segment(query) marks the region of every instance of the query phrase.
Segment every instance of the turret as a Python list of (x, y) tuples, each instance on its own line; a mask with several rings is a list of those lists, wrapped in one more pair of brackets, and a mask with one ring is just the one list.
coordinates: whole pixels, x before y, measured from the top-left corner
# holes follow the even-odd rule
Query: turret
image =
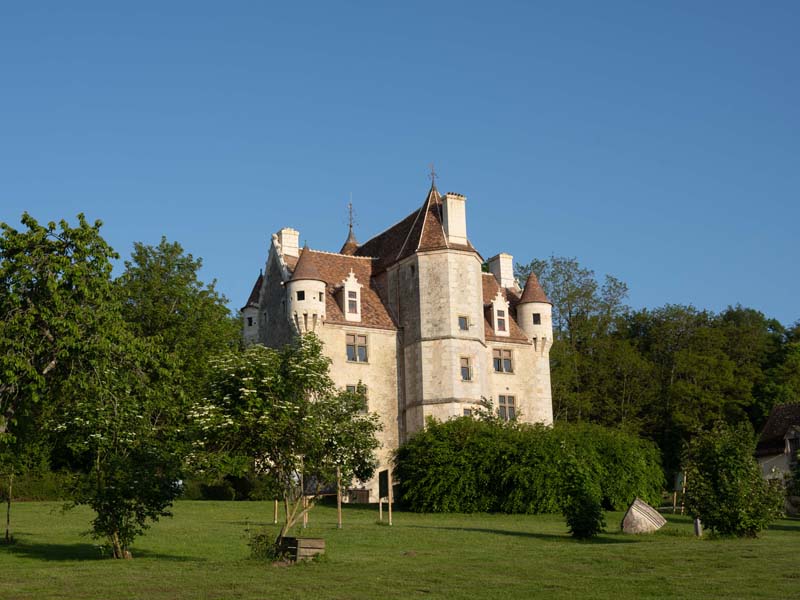
[(326, 301), (325, 296), (326, 286), (316, 266), (313, 255), (306, 245), (301, 252), (292, 276), (286, 286), (288, 298), (288, 316), (300, 334), (316, 331), (326, 317)]
[(553, 339), (552, 316), (552, 305), (538, 281), (536, 274), (532, 273), (528, 276), (522, 296), (516, 307), (517, 317), (517, 323), (529, 339), (531, 339), (537, 352), (543, 354), (548, 351)]

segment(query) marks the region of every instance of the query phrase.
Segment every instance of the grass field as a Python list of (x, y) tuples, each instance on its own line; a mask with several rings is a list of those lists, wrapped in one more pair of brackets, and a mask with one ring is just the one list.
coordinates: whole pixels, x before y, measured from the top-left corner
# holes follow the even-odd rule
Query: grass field
[(367, 598), (386, 600), (396, 598), (626, 598), (800, 598), (800, 520), (782, 520), (757, 540), (694, 539), (689, 518), (669, 515), (669, 524), (657, 534), (634, 537), (615, 532), (622, 514), (608, 513), (609, 532), (588, 543), (571, 540), (560, 516), (456, 515), (420, 515), (395, 511), (393, 527), (378, 525), (376, 508), (345, 507), (343, 530), (336, 530), (334, 508), (317, 507), (303, 535), (327, 539), (327, 555), (322, 561), (288, 567), (273, 566), (250, 559), (245, 530), (265, 526), (273, 530), (271, 502), (177, 502), (173, 518), (158, 523), (133, 545), (133, 561), (114, 561), (102, 558), (98, 547), (84, 535), (92, 514), (83, 508), (63, 514), (58, 503), (16, 503), (14, 517), (17, 543), (0, 547), (0, 599), (108, 599)]

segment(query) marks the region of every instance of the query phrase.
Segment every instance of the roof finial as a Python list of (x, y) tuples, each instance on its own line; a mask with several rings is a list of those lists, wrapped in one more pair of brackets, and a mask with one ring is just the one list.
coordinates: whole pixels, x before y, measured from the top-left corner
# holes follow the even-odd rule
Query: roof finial
[(352, 236), (353, 232), (354, 218), (353, 216), (352, 195), (352, 192), (350, 196), (350, 201), (347, 206), (348, 207), (349, 219), (349, 231)]
[(430, 163), (430, 171), (429, 178), (431, 179), (432, 183), (432, 188), (436, 187), (435, 183), (435, 179), (440, 176), (435, 172), (434, 163)]

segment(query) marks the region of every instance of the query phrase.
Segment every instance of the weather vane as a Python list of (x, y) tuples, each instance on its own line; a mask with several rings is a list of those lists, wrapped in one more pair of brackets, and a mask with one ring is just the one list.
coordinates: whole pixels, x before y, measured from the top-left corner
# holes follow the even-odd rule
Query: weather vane
[(435, 180), (438, 176), (439, 175), (435, 172), (434, 163), (430, 163), (430, 172), (429, 177), (431, 180), (433, 185), (435, 185)]

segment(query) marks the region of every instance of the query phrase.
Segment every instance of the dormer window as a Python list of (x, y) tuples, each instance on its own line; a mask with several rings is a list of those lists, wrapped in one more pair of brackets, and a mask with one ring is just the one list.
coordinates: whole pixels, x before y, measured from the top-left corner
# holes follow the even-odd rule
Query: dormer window
[(336, 296), (339, 306), (347, 321), (356, 322), (360, 322), (362, 314), (362, 290), (363, 286), (357, 279), (353, 270), (351, 270), (347, 278), (343, 280), (337, 288)]
[(348, 291), (348, 313), (353, 314), (358, 314), (358, 293), (355, 291)]
[(506, 318), (504, 310), (497, 310), (497, 327), (498, 331), (503, 332), (507, 332), (506, 323)]
[(508, 302), (499, 288), (495, 297), (492, 301), (491, 308), (491, 314), (493, 327), (495, 335), (500, 336), (509, 336), (509, 331), (510, 327), (509, 320), (509, 306)]

